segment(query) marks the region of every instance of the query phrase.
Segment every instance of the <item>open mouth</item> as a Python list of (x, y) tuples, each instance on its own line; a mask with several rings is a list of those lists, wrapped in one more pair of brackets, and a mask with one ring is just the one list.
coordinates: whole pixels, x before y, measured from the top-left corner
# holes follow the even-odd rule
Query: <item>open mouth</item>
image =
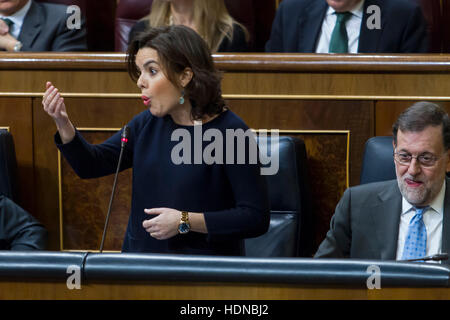
[(405, 179), (405, 183), (410, 187), (420, 187), (423, 183), (424, 182), (418, 181), (417, 181), (409, 179)]
[(146, 96), (142, 95), (141, 97), (143, 101), (144, 105), (148, 106), (151, 102), (151, 99)]

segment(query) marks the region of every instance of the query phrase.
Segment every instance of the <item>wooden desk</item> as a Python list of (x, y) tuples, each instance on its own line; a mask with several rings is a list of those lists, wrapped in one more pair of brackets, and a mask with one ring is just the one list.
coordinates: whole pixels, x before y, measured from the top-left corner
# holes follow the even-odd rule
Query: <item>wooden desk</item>
[(446, 300), (450, 299), (450, 289), (446, 288), (392, 288), (370, 289), (346, 287), (327, 287), (283, 285), (224, 283), (203, 283), (199, 282), (183, 283), (174, 282), (105, 284), (99, 283), (82, 285), (80, 290), (75, 289), (69, 290), (64, 282), (0, 282), (0, 300), (18, 300), (39, 299), (82, 300), (86, 299), (99, 300), (113, 300), (117, 299), (124, 300), (216, 300)]

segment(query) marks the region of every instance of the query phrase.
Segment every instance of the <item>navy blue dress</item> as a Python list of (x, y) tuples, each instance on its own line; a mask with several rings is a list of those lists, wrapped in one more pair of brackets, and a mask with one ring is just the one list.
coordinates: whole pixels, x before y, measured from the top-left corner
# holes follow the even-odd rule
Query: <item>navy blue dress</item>
[[(260, 165), (251, 163), (237, 164), (237, 160), (225, 161), (227, 152), (225, 141), (227, 129), (248, 129), (247, 125), (235, 114), (229, 110), (223, 112), (217, 117), (201, 126), (203, 133), (209, 129), (218, 129), (224, 138), (223, 157), (225, 164), (206, 164), (202, 158), (199, 164), (194, 164), (194, 151), (191, 152), (191, 164), (175, 164), (172, 160), (172, 149), (179, 150), (181, 141), (190, 141), (193, 151), (195, 130), (199, 130), (200, 126), (182, 126), (175, 124), (170, 116), (159, 118), (152, 116), (150, 111), (146, 110), (135, 117), (129, 122), (130, 132), (129, 141), (124, 152), (121, 170), (133, 167), (133, 185), (131, 211), (122, 249), (125, 252), (179, 253), (192, 254), (221, 255), (244, 255), (243, 238), (258, 236), (266, 232), (269, 224), (269, 202), (265, 177), (260, 174)], [(77, 130), (74, 140), (63, 145), (58, 134), (54, 138), (59, 149), (78, 175), (83, 178), (93, 178), (115, 173), (120, 151), (121, 130), (101, 144), (95, 145), (88, 144)], [(204, 213), (208, 234), (193, 232), (183, 235), (177, 235), (167, 240), (157, 240), (151, 237), (142, 226), (142, 221), (151, 217), (144, 213), (144, 209), (164, 207), (187, 211)], [(173, 132), (177, 129), (190, 135), (190, 140), (171, 139)], [(203, 150), (213, 142), (202, 141)], [(245, 143), (246, 154), (249, 150), (249, 144)], [(238, 152), (234, 152), (235, 160)]]

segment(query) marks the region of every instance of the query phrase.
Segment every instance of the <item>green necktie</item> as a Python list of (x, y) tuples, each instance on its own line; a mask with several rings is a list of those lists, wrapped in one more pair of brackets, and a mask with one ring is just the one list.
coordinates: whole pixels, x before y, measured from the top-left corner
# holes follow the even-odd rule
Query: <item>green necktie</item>
[(330, 42), (329, 49), (329, 53), (348, 53), (348, 37), (346, 27), (346, 23), (348, 19), (352, 16), (352, 12), (336, 12), (335, 14), (337, 15), (336, 24), (333, 30)]
[(11, 30), (11, 26), (15, 23), (13, 21), (7, 18), (0, 18), (2, 20), (5, 22), (9, 29), (10, 30)]

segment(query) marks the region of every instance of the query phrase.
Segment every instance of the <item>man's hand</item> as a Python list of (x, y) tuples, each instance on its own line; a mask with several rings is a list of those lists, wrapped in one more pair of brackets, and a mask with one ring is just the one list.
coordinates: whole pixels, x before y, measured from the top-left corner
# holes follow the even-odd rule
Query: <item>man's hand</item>
[(5, 35), (9, 33), (9, 27), (4, 21), (0, 19), (0, 36), (3, 35)]
[[(0, 49), (3, 49), (7, 51), (14, 51), (14, 48), (18, 40), (14, 38), (11, 34), (7, 33), (3, 35), (0, 35)], [(0, 20), (0, 22), (4, 22)]]

